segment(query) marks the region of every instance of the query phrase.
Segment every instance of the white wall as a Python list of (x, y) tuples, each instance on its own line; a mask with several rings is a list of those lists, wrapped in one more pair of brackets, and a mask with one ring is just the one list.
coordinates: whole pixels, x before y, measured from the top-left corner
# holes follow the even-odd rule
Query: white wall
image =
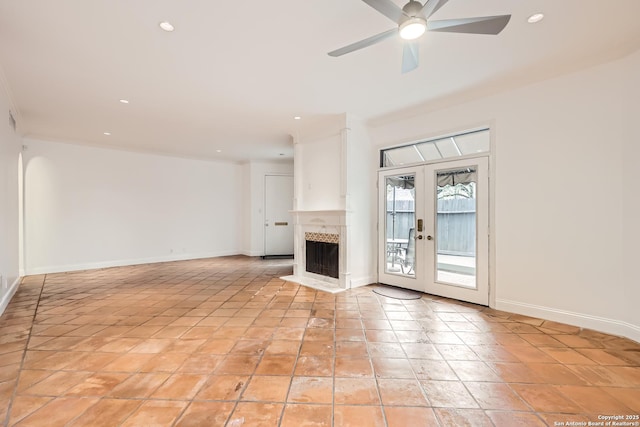
[(23, 154), (25, 166), (25, 266), (27, 274), (62, 271), (120, 265), (236, 254), (240, 252), (240, 220), (238, 213), (243, 210), (241, 166), (233, 163), (200, 161), (25, 139), (26, 150)]
[(296, 181), (300, 188), (295, 191), (298, 198), (298, 210), (330, 210), (345, 209), (342, 198), (340, 185), (341, 179), (340, 161), (341, 157), (341, 137), (340, 133), (307, 142), (298, 145), (296, 154), (305, 159), (306, 167), (298, 169), (301, 175)]
[(640, 300), (640, 269), (638, 265), (640, 257), (640, 192), (637, 185), (640, 169), (640, 125), (637, 121), (640, 108), (640, 83), (638, 77), (640, 73), (640, 51), (629, 59), (629, 66), (625, 68), (625, 81), (632, 82), (627, 89), (628, 100), (626, 104), (634, 107), (627, 110), (626, 120), (631, 128), (631, 136), (623, 141), (624, 147), (622, 152), (624, 169), (622, 186), (624, 195), (623, 199), (624, 220), (623, 218), (624, 259), (623, 280), (626, 285), (627, 293), (624, 300), (626, 304), (623, 311), (627, 317), (626, 321), (633, 325), (640, 326), (640, 310), (637, 305)]
[(293, 175), (293, 160), (287, 160), (285, 161), (253, 161), (243, 165), (243, 173), (246, 178), (244, 190), (244, 195), (246, 206), (243, 216), (244, 220), (243, 224), (242, 249), (242, 253), (249, 256), (260, 256), (264, 255), (264, 235), (265, 175)]
[[(623, 171), (635, 179), (639, 168), (636, 125), (630, 119), (640, 117), (640, 105), (629, 91), (637, 91), (638, 57), (637, 53), (627, 58), (450, 108), (386, 123), (378, 122), (371, 132), (376, 144), (382, 146), (417, 140), (483, 125), (491, 125), (495, 143), (493, 164), (495, 229), (492, 234), (495, 246), (493, 296), (497, 308), (558, 320), (633, 337), (640, 341), (640, 323), (636, 307), (626, 306), (626, 298), (633, 296), (638, 301), (637, 271), (631, 271), (629, 265), (638, 255), (637, 201), (628, 201), (629, 192), (623, 188)], [(627, 218), (626, 226), (635, 228), (631, 238), (623, 227), (623, 218)]]
[(11, 297), (17, 289), (19, 281), (19, 249), (18, 232), (19, 228), (18, 211), (18, 164), (21, 147), (21, 137), (10, 127), (8, 118), (11, 107), (3, 80), (0, 75), (0, 277), (0, 314), (4, 311)]

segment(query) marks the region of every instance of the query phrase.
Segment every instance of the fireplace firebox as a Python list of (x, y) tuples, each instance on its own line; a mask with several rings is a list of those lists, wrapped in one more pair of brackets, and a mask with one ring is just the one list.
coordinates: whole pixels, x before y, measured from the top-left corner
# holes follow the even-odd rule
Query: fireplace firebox
[(334, 243), (306, 240), (305, 244), (306, 248), (306, 271), (312, 273), (339, 279), (339, 243)]

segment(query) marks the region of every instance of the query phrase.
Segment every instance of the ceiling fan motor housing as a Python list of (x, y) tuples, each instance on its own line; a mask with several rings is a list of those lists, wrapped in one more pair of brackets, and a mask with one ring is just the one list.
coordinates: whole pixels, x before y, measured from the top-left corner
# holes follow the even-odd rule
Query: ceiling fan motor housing
[(426, 19), (422, 12), (423, 5), (419, 2), (414, 0), (410, 0), (403, 8), (403, 15), (399, 23), (399, 31), (400, 37), (406, 40), (412, 40), (416, 39), (422, 35), (426, 29)]
[(422, 17), (422, 11), (423, 5), (419, 2), (414, 0), (410, 0), (407, 4), (403, 6), (402, 10), (406, 16), (403, 20), (409, 19), (413, 17)]

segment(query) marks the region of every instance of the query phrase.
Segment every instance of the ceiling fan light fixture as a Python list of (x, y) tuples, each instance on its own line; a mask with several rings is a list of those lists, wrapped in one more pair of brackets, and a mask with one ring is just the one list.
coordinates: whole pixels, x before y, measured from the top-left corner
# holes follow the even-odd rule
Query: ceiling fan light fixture
[(399, 34), (402, 39), (407, 40), (413, 40), (418, 38), (424, 34), (426, 30), (426, 19), (419, 17), (413, 17), (408, 19), (401, 24), (399, 28)]

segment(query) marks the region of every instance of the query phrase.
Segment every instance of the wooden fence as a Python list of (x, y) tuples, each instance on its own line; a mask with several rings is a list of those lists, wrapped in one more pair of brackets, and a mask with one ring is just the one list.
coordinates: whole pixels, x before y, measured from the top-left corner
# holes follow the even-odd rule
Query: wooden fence
[[(475, 256), (476, 250), (476, 224), (475, 199), (451, 199), (447, 200), (438, 200), (437, 209), (437, 253), (442, 254), (469, 256)], [(396, 208), (394, 212), (391, 201), (387, 206), (387, 239), (407, 239), (409, 235), (409, 229), (415, 227), (415, 218), (413, 201), (407, 200), (396, 201)], [(425, 217), (425, 222), (429, 221)]]

